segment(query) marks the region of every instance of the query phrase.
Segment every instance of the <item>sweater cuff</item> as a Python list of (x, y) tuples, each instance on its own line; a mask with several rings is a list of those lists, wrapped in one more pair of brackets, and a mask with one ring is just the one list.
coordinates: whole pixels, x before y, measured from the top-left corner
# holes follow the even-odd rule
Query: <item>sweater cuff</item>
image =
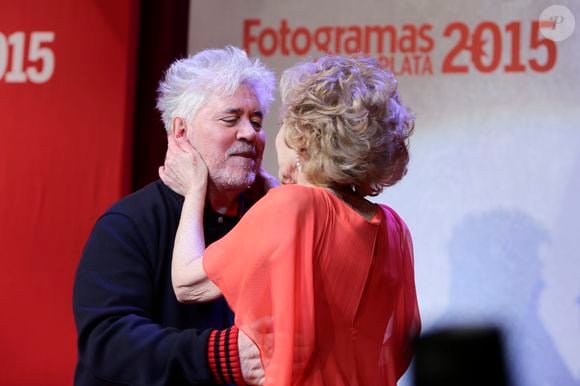
[(239, 331), (236, 325), (222, 331), (212, 330), (209, 336), (208, 345), (208, 363), (215, 381), (219, 384), (235, 383), (237, 385), (246, 386), (242, 375), (237, 341)]

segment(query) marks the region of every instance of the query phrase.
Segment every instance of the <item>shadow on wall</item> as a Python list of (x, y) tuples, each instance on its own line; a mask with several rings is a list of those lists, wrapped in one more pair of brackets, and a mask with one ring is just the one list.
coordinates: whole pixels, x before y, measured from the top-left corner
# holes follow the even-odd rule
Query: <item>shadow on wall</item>
[(540, 256), (540, 247), (550, 239), (548, 233), (530, 216), (518, 210), (495, 210), (482, 214), (466, 216), (455, 228), (449, 246), (451, 273), (451, 283), (448, 308), (440, 320), (435, 323), (435, 329), (456, 325), (498, 325), (505, 332), (509, 370), (515, 386), (579, 386), (565, 365), (561, 356), (538, 316), (538, 302), (544, 284)]

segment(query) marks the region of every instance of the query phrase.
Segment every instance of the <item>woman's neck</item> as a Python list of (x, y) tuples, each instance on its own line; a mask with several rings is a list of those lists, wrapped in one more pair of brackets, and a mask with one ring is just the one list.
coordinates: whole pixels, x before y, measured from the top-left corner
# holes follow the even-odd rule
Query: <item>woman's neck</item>
[(368, 221), (369, 221), (376, 215), (376, 205), (358, 194), (349, 186), (333, 187), (335, 188), (321, 186), (314, 184), (307, 180), (303, 173), (298, 173), (296, 178), (297, 184), (307, 186), (323, 188), (330, 192), (341, 200)]
[(338, 188), (325, 188), (337, 197), (347, 205), (357, 212), (362, 216), (369, 222), (375, 215), (376, 211), (376, 205), (365, 198), (361, 196), (355, 192), (349, 187), (342, 187)]

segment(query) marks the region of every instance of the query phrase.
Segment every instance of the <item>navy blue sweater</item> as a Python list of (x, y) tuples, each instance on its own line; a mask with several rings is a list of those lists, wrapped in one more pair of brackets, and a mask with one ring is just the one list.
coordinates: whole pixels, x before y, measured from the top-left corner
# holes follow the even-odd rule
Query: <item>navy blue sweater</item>
[[(159, 180), (119, 201), (98, 219), (85, 247), (77, 270), (74, 287), (73, 306), (78, 335), (78, 361), (75, 377), (75, 386), (129, 385), (144, 386), (213, 384), (207, 360), (207, 342), (210, 329), (224, 329), (232, 324), (233, 316), (223, 298), (209, 303), (186, 305), (177, 302), (171, 286), (171, 259), (175, 235), (184, 198), (172, 191)], [(206, 208), (204, 219), (205, 238), (207, 245), (220, 238), (237, 223), (238, 217), (224, 217)]]

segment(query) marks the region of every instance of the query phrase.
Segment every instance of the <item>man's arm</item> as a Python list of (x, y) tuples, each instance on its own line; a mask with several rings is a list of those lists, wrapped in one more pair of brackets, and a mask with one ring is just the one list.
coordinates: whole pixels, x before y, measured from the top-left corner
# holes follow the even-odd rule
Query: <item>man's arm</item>
[[(210, 332), (191, 329), (182, 330), (163, 326), (153, 321), (153, 301), (156, 296), (162, 296), (154, 286), (155, 269), (152, 258), (148, 254), (143, 237), (129, 218), (121, 214), (108, 214), (98, 221), (87, 243), (80, 262), (75, 280), (73, 306), (78, 333), (79, 365), (84, 374), (77, 374), (77, 378), (85, 376), (112, 383), (159, 385), (175, 383), (212, 383), (212, 378), (207, 360), (207, 345)], [(78, 385), (84, 385), (83, 379), (76, 379)]]
[[(258, 349), (242, 332), (237, 339), (237, 328), (233, 327), (223, 330), (180, 329), (162, 326), (152, 319), (153, 297), (162, 296), (160, 289), (154, 289), (155, 269), (142, 237), (131, 220), (122, 214), (108, 214), (98, 221), (87, 243), (76, 274), (73, 298), (74, 314), (78, 332), (78, 366), (75, 382), (76, 386), (103, 384), (141, 384), (145, 385), (242, 383), (240, 379), (251, 385), (263, 383), (263, 372)], [(231, 336), (231, 345), (225, 345), (225, 339)]]

